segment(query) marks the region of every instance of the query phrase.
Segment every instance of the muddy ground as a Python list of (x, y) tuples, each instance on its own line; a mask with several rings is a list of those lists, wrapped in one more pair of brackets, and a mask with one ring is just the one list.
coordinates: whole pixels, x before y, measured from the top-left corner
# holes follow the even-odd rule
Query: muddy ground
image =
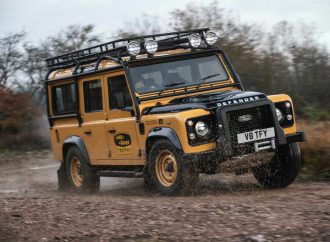
[(251, 175), (237, 176), (228, 175), (202, 176), (198, 185), (188, 196), (176, 197), (164, 197), (144, 189), (142, 179), (129, 179), (101, 178), (101, 191), (95, 195), (78, 195), (58, 192), (56, 181), (57, 162), (53, 161), (49, 151), (16, 154), (10, 153), (0, 154), (0, 241), (330, 241), (330, 182), (297, 181), (286, 189), (272, 190), (262, 189)]

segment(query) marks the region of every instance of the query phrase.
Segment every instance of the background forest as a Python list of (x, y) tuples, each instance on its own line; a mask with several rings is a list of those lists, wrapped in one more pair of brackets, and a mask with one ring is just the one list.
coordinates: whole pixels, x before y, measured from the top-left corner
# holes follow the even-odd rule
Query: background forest
[(239, 74), (247, 90), (256, 90), (267, 94), (286, 93), (293, 98), (298, 119), (299, 128), (307, 131), (308, 142), (302, 145), (307, 169), (315, 173), (325, 174), (329, 171), (330, 139), (329, 125), (330, 113), (330, 51), (318, 42), (319, 35), (314, 26), (305, 24), (298, 25), (283, 21), (277, 24), (269, 31), (263, 29), (261, 25), (246, 23), (239, 20), (239, 16), (229, 13), (225, 10), (220, 8), (216, 1), (207, 6), (192, 4), (187, 5), (185, 9), (176, 9), (168, 13), (166, 18), (145, 15), (131, 23), (127, 23), (120, 29), (114, 30), (112, 36), (106, 36), (96, 33), (93, 25), (78, 26), (80, 25), (69, 26), (58, 34), (54, 34), (36, 43), (30, 42), (28, 33), (23, 32), (6, 34), (0, 32), (0, 150), (8, 149), (23, 150), (35, 148), (49, 148), (47, 121), (45, 115), (45, 102), (43, 81), (47, 70), (44, 62), (45, 58), (86, 47), (111, 40), (115, 38), (168, 31), (184, 30), (203, 27), (208, 27), (218, 33), (219, 37), (217, 45), (225, 50)]

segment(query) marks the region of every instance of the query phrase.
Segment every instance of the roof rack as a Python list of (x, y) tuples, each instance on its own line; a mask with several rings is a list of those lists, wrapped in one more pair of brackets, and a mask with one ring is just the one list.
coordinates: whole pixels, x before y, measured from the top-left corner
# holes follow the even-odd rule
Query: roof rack
[(208, 28), (199, 28), (201, 29), (196, 29), (185, 31), (172, 32), (152, 35), (139, 36), (130, 38), (124, 38), (101, 44), (87, 48), (57, 56), (46, 59), (47, 67), (52, 68), (57, 68), (73, 66), (81, 62), (86, 63), (90, 63), (96, 61), (103, 56), (106, 55), (119, 59), (123, 55), (127, 55), (126, 46), (130, 41), (135, 40), (140, 40), (141, 44), (145, 41), (149, 39), (153, 39), (158, 42), (159, 50), (167, 50), (174, 49), (178, 48), (178, 45), (188, 43), (188, 39), (190, 34), (195, 33), (199, 33), (203, 39), (205, 32), (209, 30)]

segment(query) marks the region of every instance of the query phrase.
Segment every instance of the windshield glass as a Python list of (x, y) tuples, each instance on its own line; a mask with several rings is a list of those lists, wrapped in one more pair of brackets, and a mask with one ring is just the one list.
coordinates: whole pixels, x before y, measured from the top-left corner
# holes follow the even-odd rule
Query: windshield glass
[(228, 75), (219, 59), (216, 55), (201, 57), (153, 64), (140, 66), (130, 68), (130, 71), (134, 87), (137, 92), (141, 94), (151, 92), (166, 90), (173, 88), (195, 85), (199, 85), (205, 83), (216, 82), (228, 80)]

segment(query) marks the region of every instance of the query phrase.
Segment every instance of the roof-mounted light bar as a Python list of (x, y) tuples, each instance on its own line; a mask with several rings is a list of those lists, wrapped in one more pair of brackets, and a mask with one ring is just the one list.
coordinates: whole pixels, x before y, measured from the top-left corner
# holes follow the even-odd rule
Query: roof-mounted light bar
[[(208, 45), (206, 46), (211, 46), (215, 44), (217, 42), (218, 38), (216, 34), (216, 33), (209, 31), (207, 33), (203, 32), (203, 39), (200, 33), (193, 33), (189, 35), (188, 40), (189, 46), (192, 48), (197, 48), (201, 46), (203, 41)], [(130, 41), (127, 46), (127, 51), (130, 56), (134, 57), (140, 54), (141, 50), (141, 45), (143, 44), (137, 41)], [(144, 48), (147, 53), (151, 55), (157, 52), (159, 43), (154, 39), (150, 40), (146, 40), (144, 44)]]

